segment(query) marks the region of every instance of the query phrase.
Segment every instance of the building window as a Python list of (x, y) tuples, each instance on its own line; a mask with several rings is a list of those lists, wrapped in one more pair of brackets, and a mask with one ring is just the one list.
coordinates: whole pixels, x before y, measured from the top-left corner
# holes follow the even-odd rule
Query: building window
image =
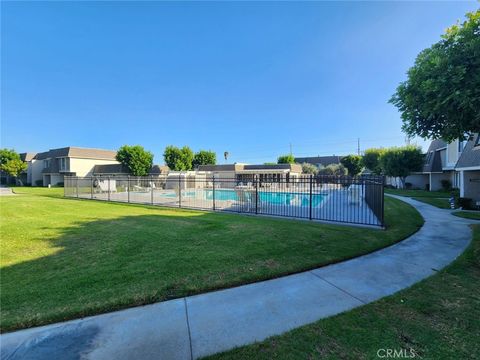
[(58, 160), (59, 164), (59, 168), (62, 172), (63, 171), (67, 170), (67, 159), (65, 158), (59, 158)]
[(464, 142), (463, 140), (459, 140), (458, 143), (458, 152), (461, 153), (463, 151), (464, 147)]
[(44, 161), (44, 168), (46, 169), (50, 167), (50, 161), (51, 160), (47, 159), (45, 160)]

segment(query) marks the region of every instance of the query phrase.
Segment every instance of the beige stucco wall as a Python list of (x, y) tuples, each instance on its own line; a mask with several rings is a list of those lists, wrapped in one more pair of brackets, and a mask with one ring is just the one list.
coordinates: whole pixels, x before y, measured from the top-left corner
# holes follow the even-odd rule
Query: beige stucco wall
[(41, 180), (43, 180), (43, 176), (42, 172), (43, 168), (44, 165), (43, 160), (32, 160), (30, 164), (29, 165), (31, 168), (31, 182), (32, 186), (37, 186), (36, 181)]
[(74, 158), (70, 158), (70, 165), (69, 172), (72, 172), (76, 174), (76, 176), (91, 176), (95, 165), (110, 164), (118, 164), (118, 162), (114, 160), (106, 160), (88, 159)]

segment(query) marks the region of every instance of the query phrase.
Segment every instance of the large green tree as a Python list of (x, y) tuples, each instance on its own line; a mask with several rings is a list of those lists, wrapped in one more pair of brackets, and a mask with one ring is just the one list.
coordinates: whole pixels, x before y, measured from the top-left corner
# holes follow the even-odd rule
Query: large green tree
[(146, 176), (150, 172), (153, 162), (153, 154), (145, 149), (139, 145), (130, 146), (128, 145), (124, 145), (117, 151), (116, 160), (118, 161), (127, 167), (132, 175), (137, 176)]
[(193, 168), (197, 168), (200, 165), (215, 165), (216, 163), (216, 153), (212, 151), (202, 150), (201, 150), (196, 153), (195, 154), (193, 159), (192, 166)]
[(368, 169), (374, 174), (379, 175), (382, 173), (382, 169), (380, 165), (380, 159), (381, 155), (385, 152), (385, 149), (381, 148), (369, 148), (371, 149), (366, 149), (362, 158), (362, 163), (364, 167)]
[(331, 175), (342, 176), (347, 175), (347, 170), (344, 165), (340, 164), (330, 164), (326, 166), (320, 166), (318, 170), (318, 175)]
[(277, 162), (279, 164), (294, 164), (295, 162), (295, 157), (291, 154), (287, 154), (289, 155), (282, 155), (278, 157)]
[(23, 184), (19, 178), (19, 176), (23, 171), (27, 170), (27, 163), (22, 161), (19, 154), (15, 150), (11, 149), (0, 149), (0, 169), (9, 175), (15, 178), (16, 182), (23, 186)]
[(400, 110), (403, 123), (403, 130), (410, 136), (419, 136), (425, 138), (440, 138), (449, 141), (480, 131), (480, 10), (466, 14), (466, 20), (447, 29), (441, 40), (420, 53), (416, 59), (414, 66), (408, 70), (408, 78), (398, 86), (397, 90), (390, 101)]
[(344, 157), (343, 156), (341, 160), (340, 161), (343, 166), (347, 169), (348, 173), (348, 175), (353, 176), (355, 176), (359, 174), (362, 170), (362, 157), (359, 155), (349, 155)]
[(306, 174), (310, 174), (315, 175), (318, 173), (318, 167), (312, 164), (308, 163), (304, 162), (306, 163), (302, 163), (302, 173)]
[(192, 170), (193, 164), (194, 154), (192, 150), (187, 146), (180, 148), (170, 145), (165, 148), (164, 155), (164, 160), (167, 165), (171, 170), (178, 171), (185, 171)]
[(388, 176), (400, 178), (403, 188), (405, 185), (405, 178), (413, 172), (416, 172), (421, 170), (424, 163), (424, 157), (420, 148), (415, 146), (407, 146), (403, 147), (393, 147), (385, 150), (380, 157), (380, 165), (384, 174)]

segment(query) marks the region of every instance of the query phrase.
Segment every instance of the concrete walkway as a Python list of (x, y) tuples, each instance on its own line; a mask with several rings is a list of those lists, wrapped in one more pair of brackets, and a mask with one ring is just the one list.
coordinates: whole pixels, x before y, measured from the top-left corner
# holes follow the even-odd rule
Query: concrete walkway
[(5, 196), (16, 195), (12, 192), (11, 188), (9, 188), (4, 186), (0, 186), (0, 196)]
[(193, 359), (254, 342), (362, 305), (399, 291), (431, 275), (451, 262), (464, 251), (471, 239), (471, 230), (467, 225), (474, 222), (451, 215), (449, 210), (444, 210), (407, 198), (400, 198), (416, 207), (425, 219), (425, 224), (421, 230), (406, 240), (380, 251), (348, 261), (298, 274), (229, 289), (81, 319), (1, 335), (1, 359)]

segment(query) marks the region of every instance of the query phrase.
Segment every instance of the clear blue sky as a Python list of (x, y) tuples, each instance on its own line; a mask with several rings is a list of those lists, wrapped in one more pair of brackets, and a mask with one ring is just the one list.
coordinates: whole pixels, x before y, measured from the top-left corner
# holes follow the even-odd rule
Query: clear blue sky
[(163, 148), (169, 144), (216, 151), (221, 163), (225, 149), (231, 153), (230, 161), (257, 163), (276, 160), (277, 155), (289, 152), (290, 142), (296, 156), (342, 154), (356, 152), (356, 138), (361, 138), (361, 148), (404, 144), (399, 113), (387, 102), (419, 51), (437, 41), (445, 28), (478, 6), (478, 2), (424, 2), (225, 3), (89, 2), (2, 3), (1, 134), (2, 147), (12, 147), (19, 151), (43, 151), (54, 147), (75, 146), (116, 149), (123, 144), (140, 144), (155, 153), (155, 163), (163, 163)]

